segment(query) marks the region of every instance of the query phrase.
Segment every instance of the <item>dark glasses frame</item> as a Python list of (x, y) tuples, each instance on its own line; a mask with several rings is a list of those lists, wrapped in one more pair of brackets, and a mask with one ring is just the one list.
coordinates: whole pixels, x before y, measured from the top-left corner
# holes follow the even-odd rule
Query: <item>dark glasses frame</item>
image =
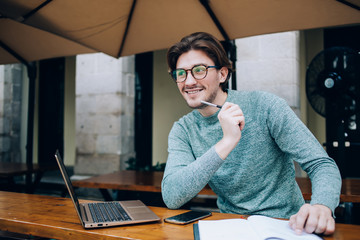
[[(205, 78), (206, 77), (208, 73), (208, 69), (211, 68), (219, 69), (222, 67), (218, 66), (207, 66), (203, 64), (198, 64), (189, 69), (179, 68), (169, 72), (169, 73), (174, 81), (177, 83), (180, 83), (186, 81), (188, 75), (188, 71), (190, 71), (192, 76), (197, 80), (201, 80)], [(200, 66), (206, 67), (205, 68), (205, 75), (203, 77), (199, 78), (194, 75), (193, 69)], [(180, 81), (177, 80), (176, 72), (180, 70), (184, 70), (185, 72), (185, 76), (184, 80)]]

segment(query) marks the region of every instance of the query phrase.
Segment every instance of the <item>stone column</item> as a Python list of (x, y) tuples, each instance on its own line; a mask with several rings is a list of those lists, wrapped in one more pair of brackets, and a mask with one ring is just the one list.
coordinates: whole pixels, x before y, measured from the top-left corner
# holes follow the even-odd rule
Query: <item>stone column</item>
[(236, 40), (237, 48), (237, 62), (236, 66), (237, 80), (237, 90), (261, 90), (273, 93), (285, 99), (298, 116), (300, 112), (300, 72), (299, 31), (263, 35), (239, 39)]
[(0, 162), (21, 162), (20, 140), (21, 134), (21, 117), (22, 81), (22, 64), (9, 64), (7, 65), (0, 65)]
[(76, 151), (75, 174), (90, 175), (109, 173), (125, 168), (125, 162), (131, 157), (135, 156), (134, 145), (134, 59), (133, 56), (116, 59), (101, 53), (92, 54), (78, 55), (76, 61)]

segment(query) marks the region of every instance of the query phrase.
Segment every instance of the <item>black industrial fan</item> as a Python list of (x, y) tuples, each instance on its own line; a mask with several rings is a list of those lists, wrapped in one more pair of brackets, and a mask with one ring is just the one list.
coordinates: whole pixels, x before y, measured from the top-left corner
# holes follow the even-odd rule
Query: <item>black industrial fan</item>
[(359, 158), (360, 148), (360, 54), (355, 50), (345, 47), (332, 47), (324, 50), (317, 54), (308, 67), (306, 75), (306, 92), (309, 103), (316, 112), (326, 118), (326, 146), (328, 154), (336, 160), (343, 177), (359, 175), (358, 170), (354, 171), (354, 166), (360, 164)]
[(350, 48), (342, 47), (332, 47), (322, 51), (313, 59), (308, 67), (306, 77), (306, 92), (308, 100), (315, 111), (324, 117), (328, 116), (330, 112), (332, 116), (337, 116), (345, 120), (353, 115), (360, 110), (360, 60), (359, 62), (360, 57), (359, 53)]

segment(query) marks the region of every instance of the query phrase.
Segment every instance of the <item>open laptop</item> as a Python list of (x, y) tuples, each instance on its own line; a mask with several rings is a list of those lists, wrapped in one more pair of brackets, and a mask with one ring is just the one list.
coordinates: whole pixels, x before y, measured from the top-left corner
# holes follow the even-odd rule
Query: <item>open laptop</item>
[(139, 200), (123, 201), (97, 202), (79, 203), (70, 179), (68, 175), (64, 164), (58, 151), (56, 151), (55, 156), (57, 162), (71, 198), (77, 213), (84, 228), (94, 228), (114, 226), (124, 225), (148, 222), (158, 221), (161, 219), (143, 203)]

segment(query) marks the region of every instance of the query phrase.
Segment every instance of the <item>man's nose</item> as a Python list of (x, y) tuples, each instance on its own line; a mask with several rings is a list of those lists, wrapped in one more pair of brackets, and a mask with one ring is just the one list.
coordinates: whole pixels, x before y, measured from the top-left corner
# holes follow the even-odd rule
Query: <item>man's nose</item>
[(195, 79), (191, 73), (191, 71), (189, 70), (187, 70), (187, 77), (185, 81), (185, 84), (188, 85), (192, 85), (197, 83), (196, 79)]

